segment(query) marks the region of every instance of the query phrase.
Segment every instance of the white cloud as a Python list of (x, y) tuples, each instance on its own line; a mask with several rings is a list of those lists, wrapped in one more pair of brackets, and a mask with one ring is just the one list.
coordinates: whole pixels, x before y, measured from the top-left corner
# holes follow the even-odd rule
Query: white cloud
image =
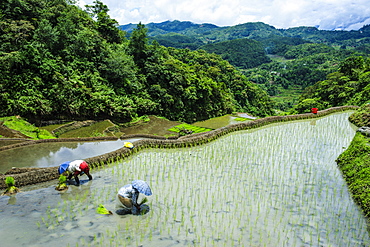
[[(132, 0), (102, 0), (103, 3), (107, 5), (110, 10), (109, 15), (118, 21), (120, 25), (141, 22), (145, 24), (152, 22), (159, 22), (170, 20), (191, 21), (195, 23), (211, 23), (221, 26), (229, 26), (249, 22), (255, 22), (260, 21), (278, 28), (285, 28), (303, 26), (319, 26), (320, 29), (346, 29), (348, 30), (361, 28), (365, 24), (370, 24), (370, 7), (369, 0), (273, 0), (235, 0), (233, 1), (227, 0)], [(80, 0), (79, 7), (88, 4), (93, 4), (93, 0)]]

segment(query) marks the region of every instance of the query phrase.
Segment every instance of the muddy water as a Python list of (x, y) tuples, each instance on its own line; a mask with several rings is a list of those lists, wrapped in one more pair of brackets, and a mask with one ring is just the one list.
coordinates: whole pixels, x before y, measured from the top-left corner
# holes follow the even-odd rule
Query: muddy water
[[(65, 194), (55, 191), (53, 186), (32, 190), (26, 189), (14, 197), (0, 196), (0, 232), (1, 246), (207, 246), (370, 246), (370, 240), (365, 219), (351, 198), (335, 162), (336, 157), (350, 144), (356, 130), (347, 121), (349, 113), (341, 113), (314, 120), (299, 121), (231, 134), (206, 145), (184, 149), (150, 149), (142, 151), (129, 159), (92, 172), (94, 179), (89, 182), (85, 176), (81, 187), (71, 186)], [(145, 179), (151, 186), (153, 193), (148, 199), (149, 212), (142, 216), (98, 215), (95, 210), (100, 203), (113, 212), (117, 189), (134, 179)]]
[[(56, 166), (66, 161), (77, 159), (84, 159), (90, 157), (92, 157), (119, 149), (123, 146), (123, 142), (128, 140), (119, 140), (115, 141), (84, 142), (56, 143), (45, 143), (21, 147), (0, 152), (1, 156), (0, 165), (0, 173), (4, 173), (13, 167), (49, 167)], [(134, 141), (138, 139), (131, 139), (127, 141)]]

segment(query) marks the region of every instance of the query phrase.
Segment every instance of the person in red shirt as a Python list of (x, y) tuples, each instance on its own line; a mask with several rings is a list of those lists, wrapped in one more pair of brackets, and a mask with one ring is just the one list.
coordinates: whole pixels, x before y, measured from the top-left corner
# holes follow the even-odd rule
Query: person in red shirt
[(92, 177), (90, 173), (89, 172), (90, 169), (88, 164), (83, 160), (77, 160), (69, 162), (68, 162), (61, 164), (58, 170), (59, 174), (61, 174), (66, 171), (68, 171), (69, 175), (67, 179), (69, 180), (74, 176), (76, 183), (76, 185), (79, 185), (80, 183), (78, 176), (78, 175), (83, 176), (81, 175), (86, 174), (89, 178), (89, 180), (92, 180)]

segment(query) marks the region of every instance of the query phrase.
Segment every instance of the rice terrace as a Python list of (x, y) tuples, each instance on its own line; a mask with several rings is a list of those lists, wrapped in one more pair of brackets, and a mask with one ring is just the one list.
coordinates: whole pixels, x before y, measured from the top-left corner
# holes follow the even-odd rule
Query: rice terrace
[(365, 1), (352, 1), (349, 8), (344, 1), (294, 3), (292, 7), (281, 1), (165, 1), (63, 0), (0, 0), (0, 247), (39, 246), (74, 247), (116, 246), (121, 247), (185, 246), (208, 247), (365, 247), (370, 246), (370, 25)]
[[(265, 125), (262, 118), (258, 127), (248, 128), (243, 123), (215, 130), (216, 138), (210, 138), (212, 133), (207, 131), (210, 142), (203, 138), (207, 133), (192, 134), (175, 140), (151, 140), (145, 137), (133, 142), (137, 147), (128, 154), (114, 150), (116, 157), (100, 155), (101, 160), (89, 159), (94, 165), (92, 181), (85, 180), (80, 187), (71, 186), (64, 194), (55, 190), (56, 180), (22, 187), (21, 192), (12, 197), (0, 196), (0, 215), (4, 226), (0, 232), (1, 246), (208, 246), (370, 246), (367, 220), (353, 200), (337, 166), (335, 160), (349, 145), (357, 129), (347, 120), (353, 111), (341, 111), (312, 118), (304, 116), (301, 120), (277, 122)], [(120, 186), (137, 178), (148, 181), (154, 193), (148, 199), (149, 211), (143, 215), (102, 215), (95, 213), (100, 204), (114, 212), (115, 196)], [(203, 139), (197, 143), (194, 138)]]

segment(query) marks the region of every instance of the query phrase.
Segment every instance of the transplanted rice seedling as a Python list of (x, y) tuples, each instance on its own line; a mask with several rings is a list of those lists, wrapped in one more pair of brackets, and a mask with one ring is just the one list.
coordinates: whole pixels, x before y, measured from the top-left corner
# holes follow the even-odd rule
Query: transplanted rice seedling
[(15, 179), (11, 176), (7, 176), (5, 180), (5, 184), (7, 185), (7, 188), (4, 193), (0, 194), (3, 195), (13, 195), (19, 192), (20, 191), (15, 185)]

